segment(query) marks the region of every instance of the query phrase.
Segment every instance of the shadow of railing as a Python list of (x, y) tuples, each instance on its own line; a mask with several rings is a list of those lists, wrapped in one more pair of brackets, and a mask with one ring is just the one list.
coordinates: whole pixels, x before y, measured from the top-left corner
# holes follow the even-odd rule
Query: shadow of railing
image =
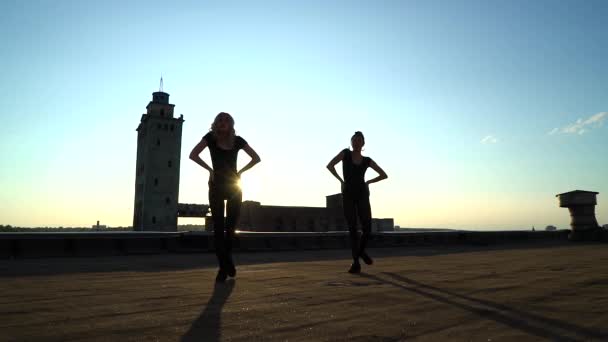
[[(189, 254), (168, 254), (109, 256), (73, 258), (47, 258), (0, 260), (0, 277), (29, 276), (42, 276), (63, 274), (109, 272), (155, 272), (211, 268), (217, 267), (216, 258), (212, 253), (191, 253)], [(530, 243), (508, 244), (488, 246), (423, 246), (380, 248), (373, 249), (373, 254), (378, 257), (393, 257), (416, 256), (421, 257), (450, 254), (477, 252), (488, 252), (501, 250), (555, 248), (565, 248), (573, 246), (566, 241), (550, 241), (541, 243)], [(317, 261), (350, 259), (350, 252), (343, 250), (333, 249), (325, 250), (291, 251), (245, 252), (235, 253), (238, 265), (248, 265), (272, 263)]]
[[(0, 278), (20, 276), (41, 276), (82, 273), (117, 272), (157, 272), (186, 270), (217, 267), (215, 255), (208, 253), (192, 253), (188, 254), (170, 254), (110, 256), (73, 258), (47, 258), (0, 260)], [(397, 257), (416, 256), (421, 257), (450, 254), (477, 252), (488, 252), (500, 250), (553, 248), (563, 248), (571, 246), (567, 241), (549, 241), (541, 243), (527, 243), (486, 246), (420, 246), (381, 248), (374, 248), (371, 253), (377, 257)], [(248, 252), (235, 253), (235, 258), (239, 266), (272, 263), (301, 262), (351, 259), (349, 251), (337, 249), (327, 249), (325, 250), (289, 251)]]
[[(430, 299), (465, 310), (478, 315), (483, 318), (492, 320), (535, 336), (552, 340), (563, 341), (606, 340), (608, 336), (608, 332), (601, 330), (596, 330), (583, 327), (564, 321), (535, 314), (509, 306), (491, 301), (468, 296), (427, 284), (390, 272), (383, 272), (384, 275), (389, 276), (392, 280), (368, 274), (361, 274), (361, 276), (387, 284), (403, 290), (411, 292)], [(435, 332), (431, 331), (426, 334)]]

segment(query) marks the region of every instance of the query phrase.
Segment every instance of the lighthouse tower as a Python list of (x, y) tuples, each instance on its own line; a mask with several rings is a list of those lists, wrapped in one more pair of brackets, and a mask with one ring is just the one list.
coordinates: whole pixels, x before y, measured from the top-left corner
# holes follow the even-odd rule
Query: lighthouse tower
[(141, 121), (137, 129), (138, 134), (134, 209), (133, 226), (135, 231), (177, 231), (177, 210), (179, 190), (179, 181), (180, 161), (183, 115), (178, 118), (174, 118), (174, 105), (169, 103), (169, 94), (162, 91), (162, 78), (159, 92), (152, 93), (152, 99), (146, 107), (147, 112), (141, 116)]

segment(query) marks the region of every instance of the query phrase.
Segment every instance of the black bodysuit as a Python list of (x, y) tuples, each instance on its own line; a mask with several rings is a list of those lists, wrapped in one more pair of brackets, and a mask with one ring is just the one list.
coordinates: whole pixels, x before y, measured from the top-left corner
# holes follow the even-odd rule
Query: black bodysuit
[(214, 183), (216, 186), (225, 187), (228, 189), (233, 185), (238, 183), (237, 168), (237, 158), (239, 150), (243, 148), (247, 143), (244, 139), (239, 136), (235, 137), (233, 148), (229, 150), (222, 149), (217, 144), (216, 138), (212, 133), (208, 133), (202, 138), (206, 141), (210, 151), (212, 162), (214, 178)]
[[(248, 144), (243, 138), (236, 136), (232, 149), (226, 150), (219, 147), (214, 134), (210, 132), (203, 137), (209, 148), (212, 160), (213, 174), (213, 181), (209, 181), (209, 202), (213, 221), (215, 250), (221, 268), (225, 269), (227, 263), (232, 263), (232, 241), (234, 236), (235, 228), (239, 218), (242, 201), (242, 193), (238, 184), (239, 178), (237, 174), (237, 158), (239, 150)], [(226, 218), (224, 218), (224, 199), (227, 203), (226, 210)]]
[[(358, 165), (354, 163), (352, 157), (352, 153), (348, 148), (343, 151), (343, 158), (342, 163), (343, 167), (344, 185), (342, 192), (344, 213), (349, 229), (353, 259), (358, 260), (359, 255), (364, 252), (368, 241), (371, 235), (371, 224), (372, 218), (369, 197), (369, 188), (365, 181), (365, 174), (373, 160), (368, 157), (364, 157)], [(360, 241), (357, 229), (357, 215), (362, 225), (362, 233)]]

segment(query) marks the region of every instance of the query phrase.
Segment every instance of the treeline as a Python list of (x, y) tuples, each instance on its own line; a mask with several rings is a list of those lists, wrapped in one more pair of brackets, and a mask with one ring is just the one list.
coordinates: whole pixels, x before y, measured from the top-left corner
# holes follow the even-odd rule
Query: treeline
[(454, 231), (458, 229), (438, 228), (412, 228), (398, 227), (400, 228), (395, 228), (395, 231), (414, 232), (419, 232), (417, 231), (424, 232), (435, 232)]
[[(17, 227), (9, 225), (0, 225), (0, 233), (5, 232), (5, 233), (16, 232), (90, 232), (107, 231), (111, 232), (122, 231), (134, 231), (132, 226), (107, 227), (98, 229), (94, 229), (90, 227)], [(188, 224), (186, 225), (178, 225), (178, 231), (205, 231), (205, 225), (200, 225)]]
[(0, 225), (0, 232), (80, 232), (103, 231), (133, 231), (132, 227), (108, 227), (97, 230), (89, 227), (17, 227), (9, 225)]

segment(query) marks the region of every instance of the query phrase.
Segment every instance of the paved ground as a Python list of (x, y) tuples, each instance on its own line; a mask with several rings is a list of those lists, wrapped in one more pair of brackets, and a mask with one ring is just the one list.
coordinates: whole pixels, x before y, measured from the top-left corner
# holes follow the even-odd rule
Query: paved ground
[(376, 265), (364, 269), (364, 274), (356, 276), (345, 273), (348, 266), (347, 251), (274, 252), (237, 255), (240, 264), (237, 280), (220, 286), (214, 286), (213, 256), (198, 254), (0, 261), (0, 340), (39, 341), (246, 341), (269, 340), (310, 341), (393, 341), (412, 339), (435, 341), (456, 340), (489, 341), (562, 340), (608, 340), (608, 245), (523, 246), (499, 249), (460, 248), (376, 249), (371, 254), (376, 256)]

